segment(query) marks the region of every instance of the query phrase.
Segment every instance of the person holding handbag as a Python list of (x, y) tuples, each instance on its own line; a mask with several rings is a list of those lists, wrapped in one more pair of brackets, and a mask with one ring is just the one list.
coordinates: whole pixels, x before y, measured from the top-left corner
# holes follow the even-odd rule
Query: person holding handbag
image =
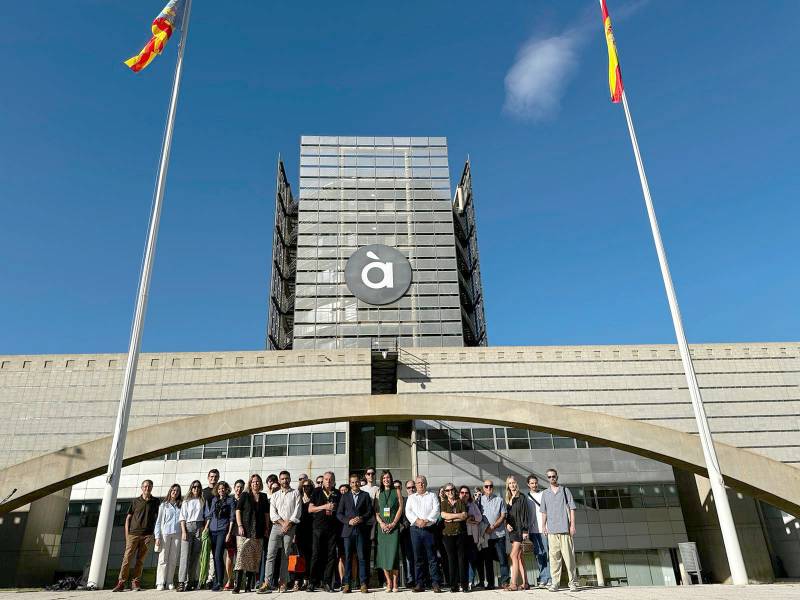
[(180, 510), (182, 499), (181, 488), (179, 484), (175, 483), (170, 488), (159, 509), (154, 529), (155, 545), (155, 551), (159, 554), (156, 581), (156, 590), (174, 589), (173, 579), (180, 554), (181, 543)]
[(381, 475), (379, 492), (374, 502), (376, 520), (378, 527), (376, 532), (377, 538), (377, 550), (375, 562), (375, 567), (383, 570), (385, 579), (385, 588), (387, 592), (398, 592), (399, 558), (399, 524), (403, 514), (403, 500), (400, 491), (394, 487), (394, 481), (390, 470), (384, 470)]
[(245, 581), (245, 592), (249, 592), (257, 574), (260, 566), (263, 543), (268, 531), (269, 515), (270, 504), (266, 494), (262, 492), (263, 481), (259, 474), (252, 474), (247, 487), (242, 494), (236, 506), (237, 538), (237, 550), (234, 568), (234, 584), (233, 593), (237, 594), (241, 591), (243, 577)]

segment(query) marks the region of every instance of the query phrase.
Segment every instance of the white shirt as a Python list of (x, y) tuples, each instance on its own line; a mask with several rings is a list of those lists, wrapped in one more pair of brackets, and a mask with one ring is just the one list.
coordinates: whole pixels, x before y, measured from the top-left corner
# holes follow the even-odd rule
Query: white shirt
[(188, 498), (183, 501), (180, 511), (180, 521), (185, 522), (193, 522), (204, 521), (203, 514), (203, 503), (201, 498)]
[(529, 533), (541, 533), (543, 525), (542, 522), (543, 517), (540, 511), (542, 495), (544, 491), (540, 489), (537, 493), (529, 492), (524, 496), (528, 504), (528, 509), (529, 515), (536, 515), (535, 522), (532, 518), (529, 526)]
[(299, 523), (302, 509), (302, 502), (298, 491), (292, 489), (284, 490), (281, 488), (272, 494), (270, 501), (270, 518), (273, 523), (283, 520), (288, 520), (294, 523)]
[(438, 496), (431, 492), (427, 491), (422, 495), (415, 493), (409, 496), (406, 502), (405, 511), (406, 516), (412, 526), (415, 524), (416, 519), (420, 518), (430, 522), (436, 522), (440, 515), (440, 502)]
[(370, 495), (370, 497), (374, 500), (377, 496), (379, 492), (380, 488), (379, 486), (366, 484), (368, 485), (360, 486), (360, 490), (365, 492)]
[(165, 502), (160, 505), (154, 531), (154, 536), (157, 540), (166, 535), (181, 533), (179, 521), (180, 521), (181, 509), (171, 502)]

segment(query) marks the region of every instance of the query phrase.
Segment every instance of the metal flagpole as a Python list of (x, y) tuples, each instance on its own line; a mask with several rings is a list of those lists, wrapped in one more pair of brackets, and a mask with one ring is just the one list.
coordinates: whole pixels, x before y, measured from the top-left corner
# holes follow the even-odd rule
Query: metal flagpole
[(171, 97), (160, 159), (154, 200), (144, 258), (140, 279), (127, 360), (114, 434), (110, 452), (108, 468), (99, 518), (92, 555), (87, 585), (91, 589), (103, 589), (108, 556), (130, 412), (151, 275), (168, 168), (184, 52), (187, 39), (191, 0), (186, 0), (181, 26), (181, 32)]
[(639, 148), (625, 92), (623, 87), (622, 100), (634, 154), (664, 283), (681, 358), (685, 373), (707, 469), (731, 574), (734, 585), (748, 585), (748, 578), (725, 487), (708, 424), (688, 345), (686, 340), (678, 304), (670, 273), (665, 251), (661, 237)]

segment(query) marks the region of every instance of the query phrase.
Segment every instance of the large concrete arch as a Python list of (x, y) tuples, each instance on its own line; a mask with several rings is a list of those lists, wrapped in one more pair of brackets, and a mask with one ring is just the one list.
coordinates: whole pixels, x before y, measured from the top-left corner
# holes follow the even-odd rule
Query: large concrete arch
[[(661, 461), (697, 474), (707, 475), (701, 448), (697, 436), (643, 422), (604, 414), (510, 398), (421, 393), (405, 395), (355, 395), (296, 399), (184, 418), (130, 431), (127, 438), (124, 464), (132, 464), (167, 452), (238, 435), (327, 422), (420, 419), (450, 419), (534, 429), (575, 437)], [(111, 440), (108, 436), (15, 464), (0, 471), (0, 490), (18, 489), (15, 495), (0, 507), (0, 513), (7, 512), (66, 487), (103, 473), (106, 468)], [(800, 514), (800, 470), (763, 456), (725, 444), (716, 443), (720, 464), (728, 486), (762, 500), (793, 514)]]

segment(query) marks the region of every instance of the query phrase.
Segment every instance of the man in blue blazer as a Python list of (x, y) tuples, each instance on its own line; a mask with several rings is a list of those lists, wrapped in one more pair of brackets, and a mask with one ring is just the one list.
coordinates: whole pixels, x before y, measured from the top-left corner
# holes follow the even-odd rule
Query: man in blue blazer
[(342, 495), (337, 511), (337, 518), (343, 525), (342, 532), (345, 554), (345, 580), (343, 584), (343, 593), (349, 593), (350, 589), (352, 557), (354, 550), (357, 554), (359, 568), (360, 588), (361, 593), (368, 593), (367, 580), (366, 545), (370, 540), (369, 523), (374, 510), (372, 497), (360, 489), (360, 481), (357, 475), (351, 474), (349, 480), (351, 491)]

